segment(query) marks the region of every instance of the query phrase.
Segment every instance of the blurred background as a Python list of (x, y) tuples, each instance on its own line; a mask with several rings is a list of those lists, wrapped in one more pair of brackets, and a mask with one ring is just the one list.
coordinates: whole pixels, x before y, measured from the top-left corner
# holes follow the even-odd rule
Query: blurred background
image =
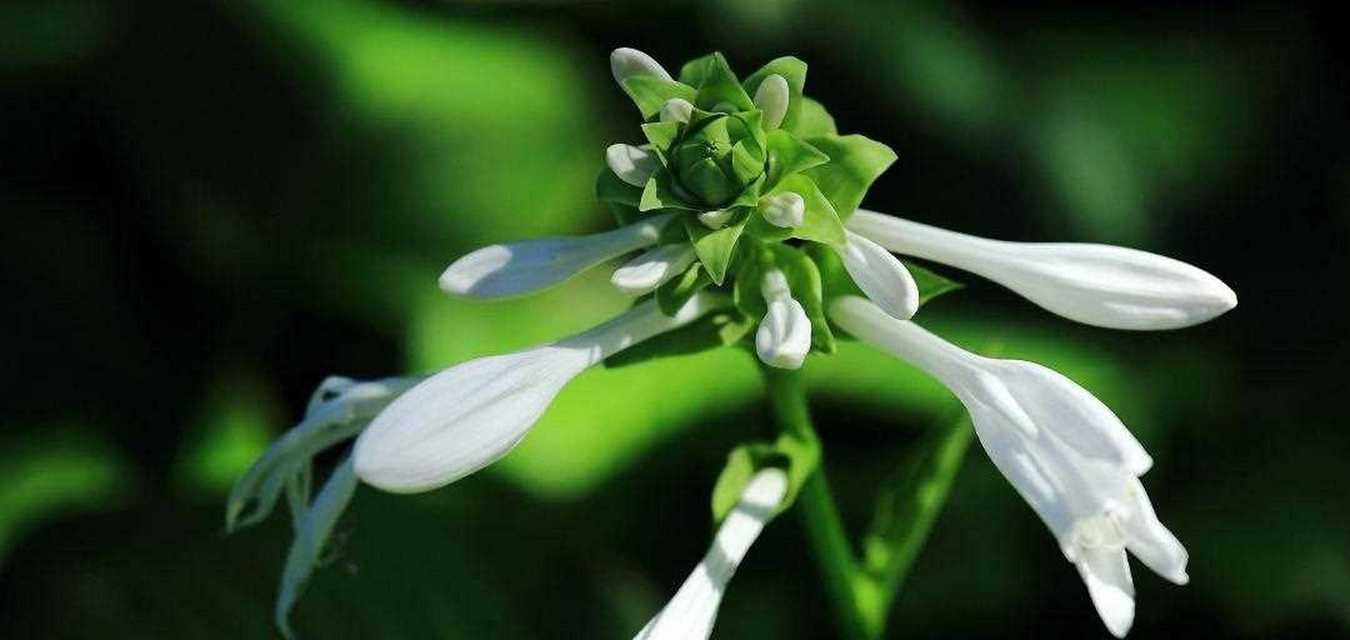
[[(808, 60), (807, 94), (824, 99), (842, 128), (888, 142), (901, 156), (864, 202), (867, 207), (1003, 240), (1107, 241), (1166, 254), (1215, 272), (1239, 293), (1240, 307), (1215, 322), (1178, 332), (1122, 333), (1068, 324), (985, 281), (939, 268), (968, 286), (925, 307), (918, 320), (965, 347), (1035, 360), (1067, 373), (1108, 403), (1156, 456), (1145, 482), (1160, 515), (1191, 550), (1191, 585), (1174, 588), (1135, 563), (1139, 609), (1133, 637), (1350, 637), (1350, 499), (1346, 498), (1347, 289), (1350, 207), (1350, 81), (1343, 29), (1329, 6), (1286, 4), (1137, 8), (1134, 3), (887, 3), (792, 0), (618, 3), (251, 0), (207, 3), (11, 0), (0, 5), (0, 270), (4, 285), (0, 345), (0, 638), (272, 638), (271, 607), (291, 530), (284, 514), (229, 538), (223, 535), (224, 492), (266, 445), (298, 418), (313, 387), (329, 373), (365, 378), (420, 371), (564, 336), (624, 307), (599, 273), (529, 300), (481, 305), (446, 299), (434, 285), (441, 268), (474, 246), (537, 235), (592, 232), (612, 225), (591, 194), (606, 144), (639, 139), (637, 112), (609, 78), (607, 51), (628, 44), (671, 66), (718, 49), (744, 74), (780, 54)], [(631, 638), (703, 554), (711, 529), (708, 494), (731, 446), (770, 434), (754, 361), (742, 351), (724, 350), (587, 374), (571, 385), (519, 450), (485, 472), (431, 494), (400, 498), (363, 487), (338, 529), (333, 562), (318, 572), (293, 617), (303, 638)], [(1106, 637), (1080, 581), (1048, 532), (975, 447), (892, 614), (891, 637)], [(920, 435), (959, 407), (939, 385), (897, 362), (848, 344), (838, 356), (807, 363), (829, 473), (853, 531), (866, 527), (878, 481), (898, 473)], [(767, 529), (728, 591), (716, 638), (830, 638), (834, 627), (797, 518), (784, 516)]]

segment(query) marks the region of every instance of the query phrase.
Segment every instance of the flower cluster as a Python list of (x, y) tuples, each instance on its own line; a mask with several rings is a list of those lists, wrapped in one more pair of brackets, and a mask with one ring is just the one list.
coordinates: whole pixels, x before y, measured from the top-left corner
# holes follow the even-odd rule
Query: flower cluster
[[(582, 371), (624, 353), (628, 361), (743, 344), (768, 368), (791, 370), (804, 366), (810, 353), (831, 354), (839, 337), (853, 338), (894, 355), (942, 381), (968, 409), (980, 443), (1001, 472), (1044, 521), (1083, 580), (1108, 630), (1122, 637), (1133, 620), (1134, 599), (1127, 550), (1160, 575), (1179, 584), (1186, 583), (1186, 550), (1156, 517), (1139, 478), (1152, 465), (1149, 455), (1111, 411), (1076, 383), (1036, 363), (979, 357), (945, 341), (910, 321), (922, 302), (953, 288), (953, 282), (895, 257), (897, 253), (959, 268), (1003, 285), (1051, 312), (1088, 325), (1134, 330), (1174, 329), (1204, 322), (1236, 306), (1236, 296), (1223, 282), (1193, 266), (1142, 251), (1094, 244), (1014, 243), (973, 237), (858, 208), (871, 184), (896, 158), (887, 146), (859, 135), (841, 135), (823, 105), (803, 94), (807, 65), (794, 57), (778, 58), (740, 81), (720, 53), (695, 59), (674, 76), (647, 54), (620, 48), (610, 56), (614, 78), (640, 109), (645, 143), (609, 146), (595, 191), (621, 224), (613, 231), (582, 237), (545, 238), (479, 249), (455, 261), (440, 278), (441, 289), (458, 296), (497, 298), (536, 292), (610, 260), (631, 256), (611, 273), (613, 286), (637, 300), (628, 311), (588, 331), (531, 350), (468, 361), (421, 380), (400, 379), (369, 383), (338, 379), (320, 386), (304, 422), (275, 445), (230, 496), (230, 528), (263, 518), (284, 490), (296, 519), (297, 540), (288, 558), (276, 615), (281, 628), (334, 523), (359, 480), (390, 492), (420, 492), (442, 487), (499, 459), (521, 441), (561, 389)], [(750, 544), (772, 516), (790, 506), (817, 459), (786, 447), (748, 461), (749, 471), (723, 474), (714, 503), (721, 525), (712, 550), (669, 604), (638, 635), (639, 639), (708, 637), (722, 591)], [(311, 505), (309, 498), (310, 461), (317, 451), (355, 435), (354, 451)]]

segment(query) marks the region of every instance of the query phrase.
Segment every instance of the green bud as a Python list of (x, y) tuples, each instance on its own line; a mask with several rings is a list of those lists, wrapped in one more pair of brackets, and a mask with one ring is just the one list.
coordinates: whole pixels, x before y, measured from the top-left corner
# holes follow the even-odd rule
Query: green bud
[(734, 199), (764, 173), (766, 159), (763, 147), (756, 139), (757, 134), (762, 140), (763, 131), (754, 131), (760, 126), (757, 118), (748, 119), (734, 114), (706, 113), (693, 120), (670, 150), (670, 165), (678, 184), (689, 196), (710, 207), (720, 207)]

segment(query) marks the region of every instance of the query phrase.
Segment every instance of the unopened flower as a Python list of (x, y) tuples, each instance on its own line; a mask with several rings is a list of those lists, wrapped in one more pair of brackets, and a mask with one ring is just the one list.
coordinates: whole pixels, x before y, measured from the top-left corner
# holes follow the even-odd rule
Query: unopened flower
[(721, 524), (707, 553), (665, 607), (636, 635), (634, 640), (686, 640), (707, 639), (711, 633), (722, 597), (728, 584), (753, 543), (775, 513), (787, 490), (789, 480), (781, 469), (767, 468), (755, 475), (745, 487), (738, 503)]
[[(939, 379), (963, 402), (990, 458), (1057, 537), (1111, 633), (1123, 636), (1133, 619), (1134, 601), (1126, 550), (1173, 583), (1186, 582), (1186, 550), (1158, 520), (1138, 478), (1152, 465), (1149, 456), (1110, 410), (1074, 382), (1038, 364), (981, 357), (948, 344), (910, 321), (923, 302), (956, 286), (893, 252), (970, 271), (1006, 286), (1052, 312), (1080, 322), (1118, 329), (1171, 329), (1204, 322), (1236, 306), (1236, 294), (1214, 276), (1185, 263), (1133, 249), (1091, 244), (1027, 244), (979, 238), (859, 209), (867, 190), (897, 157), (888, 146), (860, 135), (841, 135), (825, 107), (805, 95), (806, 63), (793, 57), (776, 58), (741, 80), (720, 53), (694, 59), (672, 74), (649, 55), (626, 47), (611, 53), (612, 76), (641, 113), (641, 140), (608, 146), (595, 187), (597, 196), (619, 222), (618, 229), (586, 236), (545, 238), (485, 247), (453, 261), (440, 278), (440, 287), (451, 295), (493, 299), (535, 292), (605, 263), (623, 260), (609, 275), (614, 288), (637, 299), (629, 310), (589, 331), (533, 349), (463, 362), (419, 382), (410, 378), (364, 383), (337, 378), (322, 385), (303, 422), (279, 441), (236, 486), (226, 516), (232, 528), (260, 520), (285, 491), (295, 518), (296, 537), (283, 577), (277, 623), (288, 632), (285, 619), (358, 480), (392, 492), (418, 492), (444, 486), (495, 461), (522, 440), (568, 381), (633, 345), (667, 333), (632, 356), (639, 359), (731, 346), (751, 348), (775, 380), (809, 364), (810, 354), (832, 354), (839, 331), (900, 357)], [(726, 517), (705, 560), (638, 638), (707, 638), (726, 582), (769, 517), (788, 507), (819, 459), (819, 444), (786, 434), (778, 443), (748, 443), (734, 450), (714, 493), (714, 514)], [(311, 460), (319, 450), (356, 435), (355, 449), (310, 502)]]

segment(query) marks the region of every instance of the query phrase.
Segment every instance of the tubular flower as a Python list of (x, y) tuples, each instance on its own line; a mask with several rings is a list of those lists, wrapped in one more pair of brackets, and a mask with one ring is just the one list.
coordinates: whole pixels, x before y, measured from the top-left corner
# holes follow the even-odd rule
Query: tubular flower
[[(514, 297), (558, 285), (582, 271), (622, 259), (609, 278), (616, 291), (637, 298), (629, 310), (589, 331), (526, 351), (471, 360), (422, 379), (394, 379), (366, 384), (335, 378), (321, 386), (302, 423), (280, 440), (237, 485), (226, 514), (231, 528), (261, 520), (285, 491), (295, 520), (296, 540), (287, 562), (277, 609), (278, 624), (289, 635), (285, 619), (359, 481), (393, 492), (422, 492), (449, 484), (492, 463), (520, 443), (568, 381), (638, 343), (651, 341), (623, 355), (625, 363), (710, 348), (734, 347), (753, 352), (768, 370), (801, 368), (835, 351), (837, 336), (853, 338), (893, 354), (942, 381), (967, 408), (987, 455), (1055, 535), (1066, 558), (1078, 569), (1108, 630), (1123, 636), (1133, 619), (1134, 598), (1126, 551), (1178, 585), (1186, 582), (1186, 551), (1156, 516), (1139, 479), (1153, 461), (1115, 415), (1082, 387), (1039, 364), (986, 358), (948, 344), (911, 321), (923, 303), (960, 285), (892, 254), (936, 262), (983, 276), (1066, 318), (1097, 326), (1138, 330), (1171, 329), (1205, 322), (1236, 306), (1236, 294), (1213, 275), (1182, 262), (1132, 249), (1092, 244), (1018, 243), (984, 239), (859, 209), (868, 188), (897, 159), (890, 147), (860, 135), (841, 135), (826, 108), (804, 94), (807, 66), (795, 57), (778, 57), (741, 80), (718, 52), (693, 60), (672, 74), (646, 53), (626, 48), (613, 51), (610, 71), (640, 112), (642, 140), (608, 146), (594, 189), (619, 224), (614, 230), (585, 236), (543, 238), (481, 248), (455, 260), (440, 277), (440, 288), (451, 295), (478, 298)], [(790, 439), (745, 445), (734, 450), (713, 494), (714, 517), (722, 523), (708, 556), (638, 638), (707, 637), (729, 577), (770, 516), (789, 507), (819, 461), (818, 443)], [(318, 451), (355, 436), (355, 447), (311, 504), (311, 459)]]
[(678, 640), (707, 639), (711, 633), (722, 597), (729, 582), (753, 543), (776, 512), (787, 491), (788, 476), (780, 469), (770, 467), (758, 472), (746, 485), (736, 505), (721, 524), (707, 553), (665, 607), (636, 635), (634, 640)]

